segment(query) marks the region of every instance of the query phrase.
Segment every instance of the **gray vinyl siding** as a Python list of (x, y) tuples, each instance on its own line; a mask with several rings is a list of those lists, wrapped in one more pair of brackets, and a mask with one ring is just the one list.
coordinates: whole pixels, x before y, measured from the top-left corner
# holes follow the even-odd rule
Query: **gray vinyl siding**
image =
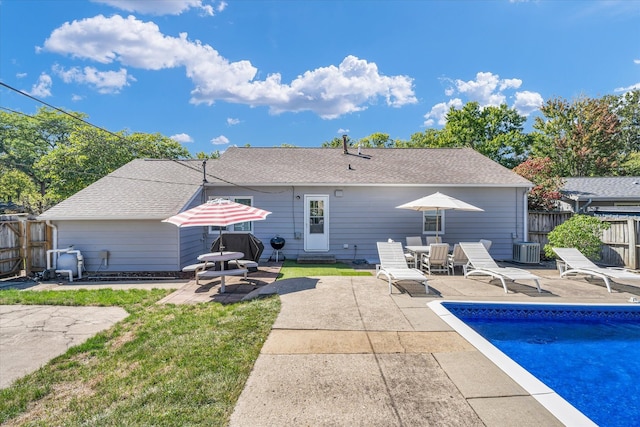
[[(112, 272), (127, 271), (178, 271), (179, 265), (178, 228), (170, 224), (162, 223), (157, 220), (129, 220), (125, 221), (67, 221), (53, 222), (58, 228), (58, 248), (62, 249), (71, 246), (81, 251), (87, 272), (104, 271)], [(109, 251), (108, 266), (101, 265), (99, 254), (103, 249)]]
[[(329, 253), (341, 260), (365, 259), (373, 264), (378, 260), (376, 242), (391, 239), (403, 242), (407, 236), (422, 235), (422, 213), (395, 208), (401, 204), (440, 191), (484, 209), (485, 212), (446, 211), (443, 241), (452, 244), (462, 241), (492, 240), (491, 254), (497, 259), (511, 259), (513, 242), (523, 240), (524, 188), (398, 187), (263, 187), (259, 191), (237, 187), (208, 188), (207, 194), (221, 196), (252, 196), (254, 206), (273, 212), (266, 220), (253, 222), (254, 234), (265, 246), (261, 261), (267, 261), (273, 254), (270, 239), (279, 235), (287, 241), (281, 253), (288, 259), (295, 259), (304, 252), (304, 195), (329, 195)], [(208, 252), (218, 233), (209, 234), (206, 228), (198, 227), (179, 228), (174, 225), (156, 220), (56, 221), (58, 228), (58, 248), (72, 246), (83, 253), (86, 271), (178, 271), (186, 265), (195, 263), (199, 254)], [(98, 253), (103, 250), (109, 250), (108, 267), (103, 267)], [(335, 190), (342, 190), (342, 197), (336, 197)], [(348, 250), (342, 247), (348, 243)]]
[[(271, 238), (277, 235), (287, 240), (282, 252), (287, 259), (294, 259), (304, 252), (304, 194), (329, 195), (329, 222), (330, 242), (329, 253), (342, 260), (365, 259), (371, 262), (378, 261), (376, 242), (391, 239), (402, 241), (409, 235), (422, 235), (422, 216), (420, 212), (398, 209), (394, 207), (407, 202), (439, 191), (482, 208), (484, 212), (449, 211), (445, 212), (445, 233), (442, 237), (445, 242), (452, 244), (462, 241), (492, 240), (491, 254), (497, 259), (511, 259), (513, 242), (523, 240), (524, 208), (524, 196), (526, 189), (516, 188), (393, 187), (282, 187), (262, 188), (260, 193), (242, 189), (222, 188), (208, 189), (209, 194), (236, 196), (248, 195), (253, 196), (254, 206), (274, 212), (266, 220), (254, 222), (254, 233), (265, 245), (263, 260), (269, 259), (273, 251), (269, 243)], [(336, 189), (342, 190), (342, 197), (335, 197)], [(295, 239), (296, 233), (301, 235), (302, 239)], [(348, 249), (342, 248), (345, 243), (349, 245)]]

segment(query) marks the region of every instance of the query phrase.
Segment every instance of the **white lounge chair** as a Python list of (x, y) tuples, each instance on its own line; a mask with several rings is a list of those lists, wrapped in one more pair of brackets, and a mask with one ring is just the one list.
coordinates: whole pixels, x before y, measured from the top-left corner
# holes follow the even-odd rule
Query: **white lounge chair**
[(455, 275), (455, 267), (463, 267), (463, 271), (465, 270), (465, 266), (467, 265), (469, 261), (466, 255), (459, 244), (455, 244), (452, 253), (448, 257), (448, 267), (451, 271), (451, 275)]
[(611, 290), (610, 279), (633, 280), (640, 280), (640, 275), (624, 269), (599, 267), (581, 253), (578, 249), (572, 248), (552, 248), (561, 260), (564, 265), (560, 272), (560, 278), (570, 274), (581, 274), (598, 277), (604, 280), (607, 288), (608, 292), (612, 292)]
[(449, 275), (448, 262), (449, 243), (435, 243), (430, 245), (429, 253), (422, 255), (421, 265), (422, 269), (427, 271), (430, 276), (432, 272), (447, 272)]
[(462, 242), (459, 244), (470, 262), (464, 270), (465, 278), (472, 275), (487, 275), (500, 280), (506, 294), (508, 290), (505, 279), (514, 281), (519, 280), (532, 280), (535, 282), (538, 292), (541, 292), (539, 281), (540, 277), (533, 274), (526, 270), (508, 267), (499, 267), (489, 253), (483, 244), (479, 242)]
[(420, 270), (413, 268), (409, 268), (400, 242), (377, 242), (377, 245), (380, 262), (376, 267), (376, 277), (383, 275), (387, 277), (389, 285), (389, 293), (392, 294), (392, 282), (407, 280), (420, 282), (425, 286), (425, 290), (428, 295), (429, 291), (427, 277)]

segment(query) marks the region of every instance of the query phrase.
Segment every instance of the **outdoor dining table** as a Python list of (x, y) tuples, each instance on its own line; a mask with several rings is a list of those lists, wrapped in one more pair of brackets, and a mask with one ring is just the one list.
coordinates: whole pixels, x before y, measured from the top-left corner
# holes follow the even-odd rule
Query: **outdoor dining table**
[(203, 262), (210, 262), (219, 263), (220, 267), (219, 270), (216, 270), (215, 274), (219, 276), (221, 281), (220, 293), (225, 293), (225, 276), (233, 274), (245, 274), (247, 270), (243, 269), (228, 270), (225, 274), (225, 262), (233, 260), (238, 260), (244, 258), (244, 253), (240, 252), (214, 252), (212, 253), (206, 253), (198, 256), (197, 259)]
[(410, 252), (413, 255), (414, 259), (414, 268), (419, 268), (421, 258), (422, 254), (428, 254), (430, 250), (430, 246), (428, 245), (418, 246), (408, 245), (410, 246), (405, 246), (406, 250)]

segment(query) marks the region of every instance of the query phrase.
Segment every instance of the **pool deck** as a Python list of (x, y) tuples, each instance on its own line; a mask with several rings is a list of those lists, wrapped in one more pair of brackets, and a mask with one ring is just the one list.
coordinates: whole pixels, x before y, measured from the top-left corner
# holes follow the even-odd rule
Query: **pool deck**
[[(231, 426), (345, 425), (398, 426), (430, 425), (483, 426), (557, 426), (564, 425), (535, 398), (455, 331), (427, 306), (428, 302), (445, 300), (609, 304), (627, 304), (630, 298), (640, 298), (640, 283), (613, 283), (613, 293), (608, 293), (602, 281), (579, 278), (559, 279), (557, 270), (526, 265), (521, 266), (541, 277), (542, 293), (538, 293), (532, 283), (508, 283), (509, 293), (505, 293), (499, 281), (486, 278), (465, 279), (461, 276), (433, 275), (429, 279), (430, 293), (426, 294), (422, 285), (411, 282), (399, 284), (389, 296), (387, 281), (369, 276), (313, 277), (274, 281), (278, 266), (269, 266), (249, 275), (250, 282), (239, 278), (228, 278), (226, 294), (219, 294), (217, 280), (197, 288), (192, 281), (173, 283), (179, 289), (159, 303), (189, 304), (210, 301), (230, 302), (275, 293), (280, 295), (282, 308), (241, 395), (230, 421)], [(40, 285), (50, 289), (71, 289), (88, 285)], [(132, 283), (105, 285), (111, 287), (160, 287)]]

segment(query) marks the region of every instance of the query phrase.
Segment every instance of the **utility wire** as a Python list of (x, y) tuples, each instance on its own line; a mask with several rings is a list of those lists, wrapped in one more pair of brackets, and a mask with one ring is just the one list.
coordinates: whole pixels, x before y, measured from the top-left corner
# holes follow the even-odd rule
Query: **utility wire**
[[(0, 85), (6, 88), (53, 109), (74, 119), (82, 122), (90, 126), (103, 131), (122, 140), (126, 140), (123, 136), (119, 135), (99, 126), (93, 124), (85, 120), (62, 109), (52, 105), (29, 94), (0, 81)], [(282, 193), (282, 191), (276, 192), (261, 190), (241, 185), (224, 179), (206, 172), (206, 176), (207, 176), (236, 187), (246, 189), (252, 191), (269, 194), (277, 194)], [(159, 182), (173, 184), (187, 184), (176, 182), (160, 181), (137, 178), (130, 178), (114, 176), (111, 177), (153, 182)], [(196, 171), (202, 172), (200, 169), (184, 163), (180, 160), (176, 159), (169, 159), (183, 166)], [(4, 107), (0, 107), (2, 109), (29, 117), (36, 120), (36, 117)], [(82, 171), (77, 171), (75, 172), (89, 174), (100, 175), (100, 174)]]
[(51, 108), (68, 116), (74, 119), (82, 122), (88, 125), (103, 131), (107, 133), (120, 139), (125, 139), (120, 135), (119, 135), (99, 126), (93, 124), (87, 121), (60, 108), (54, 106), (33, 96), (29, 94), (0, 81), (0, 85), (18, 93), (33, 100)]

